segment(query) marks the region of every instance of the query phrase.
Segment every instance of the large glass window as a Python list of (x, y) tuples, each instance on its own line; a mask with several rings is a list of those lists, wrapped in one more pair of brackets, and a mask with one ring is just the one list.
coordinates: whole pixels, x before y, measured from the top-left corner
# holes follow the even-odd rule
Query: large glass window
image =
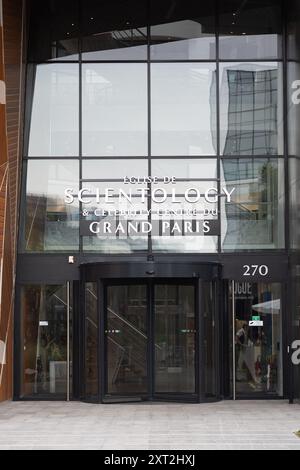
[(79, 163), (75, 160), (58, 160), (54, 161), (44, 160), (28, 160), (27, 167), (26, 200), (25, 223), (24, 250), (32, 252), (63, 251), (67, 252), (79, 249), (79, 206), (75, 199), (74, 204), (67, 204), (65, 201), (65, 189), (69, 188), (73, 188), (75, 193), (79, 188)]
[(83, 71), (83, 152), (83, 156), (146, 156), (148, 151), (147, 126), (147, 64), (122, 63), (124, 64), (83, 64)]
[(221, 202), (222, 224), (222, 245), (224, 251), (236, 251), (246, 249), (269, 249), (284, 248), (284, 159), (277, 160), (273, 159), (266, 160), (240, 159), (233, 160), (223, 160), (221, 178), (228, 191), (232, 193), (230, 202), (223, 197)]
[(267, 0), (227, 0), (224, 2), (219, 2), (219, 25), (220, 29), (219, 48), (221, 59), (275, 59), (282, 56), (282, 45), (281, 26), (282, 22), (281, 1)]
[(214, 1), (204, 4), (190, 0), (183, 2), (179, 0), (166, 0), (162, 1), (154, 0), (151, 3), (151, 60), (194, 59), (214, 59), (216, 51), (215, 42), (215, 9)]
[(99, 0), (84, 0), (83, 18), (82, 60), (147, 60), (147, 0), (112, 0), (105, 2), (99, 2)]
[(151, 82), (152, 86), (151, 97), (152, 101), (151, 116), (152, 133), (151, 138), (152, 156), (175, 155), (186, 156), (191, 155), (216, 155), (216, 90), (215, 65), (206, 63), (157, 63), (151, 65)]
[(23, 347), (22, 346), (21, 395), (25, 397), (40, 396), (66, 396), (67, 390), (67, 347), (68, 343), (67, 336), (67, 285), (25, 285), (21, 291), (21, 319)]
[[(234, 300), (234, 315), (235, 319), (234, 330), (235, 343), (236, 397), (260, 395), (258, 394), (283, 396), (282, 331), (282, 306), (281, 285), (276, 283), (269, 284), (261, 283), (235, 283)], [(250, 326), (253, 315), (260, 322), (260, 326)]]
[(292, 249), (300, 249), (300, 159), (292, 158), (289, 161), (289, 180), (290, 202), (290, 245)]
[(30, 115), (29, 143), (28, 156), (58, 156), (62, 157), (67, 156), (77, 156), (79, 153), (79, 66), (76, 64), (42, 64), (29, 66), (28, 72), (31, 83), (29, 92), (33, 89), (32, 104)]
[[(300, 124), (300, 62), (288, 62), (287, 66), (288, 68), (288, 88), (287, 92), (288, 98), (288, 146), (289, 156), (300, 157), (300, 134), (299, 130)], [(299, 58), (300, 61), (300, 55)]]
[(279, 63), (220, 63), (220, 147), (222, 155), (283, 155), (283, 137), (282, 68)]

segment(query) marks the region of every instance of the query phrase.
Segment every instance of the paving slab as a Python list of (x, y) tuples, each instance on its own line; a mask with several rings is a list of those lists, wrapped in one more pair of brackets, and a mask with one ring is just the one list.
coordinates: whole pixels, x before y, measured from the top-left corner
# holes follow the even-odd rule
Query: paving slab
[(146, 403), (101, 405), (73, 402), (8, 402), (0, 403), (0, 450), (30, 449), (39, 450), (69, 449), (130, 450), (176, 450), (183, 449), (199, 450), (208, 449), (219, 450), (223, 449), (300, 450), (300, 438), (294, 434), (300, 427), (300, 404), (289, 405), (285, 400), (249, 401), (242, 400), (203, 404)]

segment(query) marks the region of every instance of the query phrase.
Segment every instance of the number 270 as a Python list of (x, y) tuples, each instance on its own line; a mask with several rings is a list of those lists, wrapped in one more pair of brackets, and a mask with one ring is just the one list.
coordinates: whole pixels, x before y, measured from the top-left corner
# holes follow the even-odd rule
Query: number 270
[(261, 276), (267, 276), (269, 269), (267, 265), (244, 265), (243, 268), (244, 269), (243, 276), (254, 276), (257, 274), (259, 274)]

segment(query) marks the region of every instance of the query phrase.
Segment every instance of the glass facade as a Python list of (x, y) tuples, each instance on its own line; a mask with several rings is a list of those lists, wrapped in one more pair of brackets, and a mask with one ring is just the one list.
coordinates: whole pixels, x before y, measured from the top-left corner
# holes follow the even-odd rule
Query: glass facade
[[(38, 359), (43, 342), (48, 347), (37, 322), (56, 314), (61, 296), (56, 291), (64, 290), (70, 278), (78, 285), (77, 343), (81, 356), (76, 374), (83, 383), (77, 396), (101, 402), (99, 389), (105, 389), (105, 397), (154, 394), (198, 395), (200, 401), (222, 396), (287, 395), (284, 370), (288, 340), (299, 337), (298, 279), (300, 262), (299, 181), (300, 68), (299, 25), (300, 12), (296, 1), (290, 1), (287, 7), (279, 0), (209, 2), (144, 0), (100, 2), (92, 0), (32, 2), (29, 30), (19, 248), (22, 330), (19, 337), (35, 351), (31, 359), (22, 353), (22, 396), (51, 394), (55, 385), (58, 394), (66, 390), (66, 377), (53, 386), (52, 353)], [(24, 274), (23, 266), (39, 266), (47, 282), (31, 283), (36, 274)], [(66, 344), (64, 319), (60, 316), (60, 342)], [(200, 266), (207, 263), (221, 270), (209, 275)], [(251, 317), (259, 317), (263, 325), (250, 329)], [(91, 267), (91, 277), (82, 275), (86, 264), (103, 266)], [(293, 378), (299, 384), (299, 373), (295, 371)], [(173, 266), (181, 265), (180, 276)], [(49, 335), (58, 340), (49, 326)], [(108, 264), (113, 266), (105, 278)], [(199, 263), (189, 271), (190, 264)]]
[[(25, 145), (24, 155), (28, 160), (25, 186), (27, 195), (22, 250), (41, 252), (72, 251), (100, 253), (209, 253), (264, 249), (269, 250), (284, 249), (286, 245), (283, 215), (285, 210), (284, 123), (282, 33), (280, 2), (263, 2), (249, 1), (242, 9), (234, 0), (216, 9), (214, 3), (200, 8), (192, 2), (165, 2), (163, 8), (157, 1), (150, 2), (149, 16), (143, 2), (132, 2), (126, 6), (116, 0), (102, 10), (96, 1), (88, 1), (83, 4), (78, 43), (78, 55), (74, 55), (74, 38), (62, 39), (60, 30), (53, 29), (51, 37), (43, 37), (43, 43), (48, 45), (48, 54), (41, 59), (40, 45), (32, 40), (30, 44), (27, 103), (28, 127), (28, 151)], [(128, 226), (134, 219), (138, 223), (149, 222), (156, 230), (112, 235), (103, 232), (101, 226), (117, 227), (120, 221)], [(33, 187), (37, 171), (57, 175), (53, 189), (46, 190), (49, 180), (42, 183), (43, 191)], [(198, 221), (217, 227), (209, 236), (190, 236), (188, 227), (194, 227)], [(126, 184), (124, 179), (135, 176), (144, 178), (144, 183)], [(73, 203), (65, 202), (65, 188), (71, 188)], [(119, 193), (130, 189), (132, 199), (120, 198)], [(232, 190), (232, 197), (225, 198), (222, 185)], [(207, 191), (219, 195), (219, 201), (207, 198)], [(63, 167), (67, 170), (68, 165), (73, 167), (66, 176), (60, 176)], [(59, 9), (53, 15), (54, 24), (62, 13)], [(71, 19), (75, 29), (68, 36), (76, 35), (77, 21)], [(254, 28), (253, 20), (258, 14), (261, 20)], [(95, 227), (95, 233), (87, 233), (87, 225)], [(172, 184), (166, 185), (165, 177), (174, 178)], [(46, 157), (57, 157), (50, 162), (42, 161)], [(297, 73), (293, 64), (289, 75)], [(83, 198), (77, 195), (84, 188)], [(174, 190), (178, 200), (174, 204)], [(53, 44), (59, 45), (59, 54)], [(63, 244), (68, 238), (68, 248)], [(30, 33), (36, 38), (37, 31)]]

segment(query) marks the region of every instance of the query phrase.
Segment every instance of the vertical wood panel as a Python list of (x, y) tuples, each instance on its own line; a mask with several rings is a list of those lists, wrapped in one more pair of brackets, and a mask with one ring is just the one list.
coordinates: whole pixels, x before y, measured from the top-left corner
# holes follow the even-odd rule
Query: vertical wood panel
[(19, 183), (20, 153), (19, 147), (21, 122), (20, 118), (21, 112), (21, 85), (22, 63), (22, 16), (23, 0), (1, 0), (3, 13), (3, 23), (0, 34), (0, 78), (5, 89), (5, 100), (0, 106), (0, 245), (1, 287), (0, 322), (0, 341), (6, 345), (6, 359), (4, 364), (0, 364), (0, 400), (12, 399), (13, 353), (13, 322), (15, 261), (17, 225), (16, 227)]

